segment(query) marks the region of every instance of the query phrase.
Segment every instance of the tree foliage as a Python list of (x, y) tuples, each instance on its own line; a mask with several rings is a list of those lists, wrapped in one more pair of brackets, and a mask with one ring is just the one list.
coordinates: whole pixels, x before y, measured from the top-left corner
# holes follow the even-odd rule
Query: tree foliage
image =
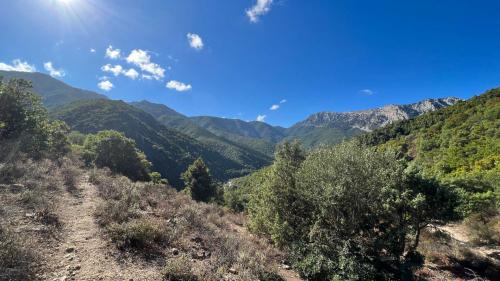
[(285, 143), (276, 153), (276, 159), (264, 184), (256, 190), (249, 203), (250, 229), (255, 232), (268, 235), (276, 244), (289, 250), (293, 253), (295, 264), (304, 277), (310, 280), (363, 280), (372, 279), (379, 275), (383, 268), (392, 264), (405, 272), (406, 253), (414, 252), (421, 228), (431, 222), (446, 220), (452, 217), (456, 200), (453, 193), (446, 187), (435, 182), (422, 179), (418, 172), (406, 168), (406, 162), (397, 158), (395, 153), (387, 152), (380, 152), (362, 147), (355, 143), (346, 143), (333, 147), (321, 148), (311, 153), (306, 157), (298, 144)]
[(60, 121), (50, 121), (46, 109), (42, 106), (40, 98), (31, 91), (31, 83), (27, 81), (19, 79), (11, 79), (4, 84), (0, 78), (0, 141), (4, 147), (8, 146), (10, 151), (17, 151), (25, 153), (34, 158), (47, 157), (57, 158), (69, 151), (69, 144), (66, 136), (69, 129), (65, 123)]
[(210, 173), (208, 168), (205, 164), (202, 158), (198, 158), (193, 164), (188, 167), (188, 168), (181, 176), (185, 184), (185, 190), (194, 200), (207, 202), (213, 198), (216, 194), (216, 188), (212, 181)]
[(83, 157), (87, 164), (93, 164), (98, 167), (107, 167), (113, 172), (122, 174), (133, 180), (137, 180), (146, 181), (150, 179), (149, 172), (150, 172), (151, 164), (143, 153), (136, 148), (135, 141), (126, 137), (121, 133), (116, 131), (108, 130), (106, 131), (101, 131), (96, 134), (92, 134), (88, 135), (84, 143), (84, 150)]
[(362, 143), (372, 146), (376, 146), (379, 150), (396, 149), (407, 158), (413, 160), (415, 166), (421, 167), (423, 176), (429, 178), (435, 177), (441, 182), (454, 186), (461, 195), (462, 204), (458, 207), (462, 216), (466, 217), (473, 213), (489, 212), (498, 207), (500, 193), (500, 88), (496, 88), (485, 93), (454, 105), (416, 118), (395, 123), (359, 137)]

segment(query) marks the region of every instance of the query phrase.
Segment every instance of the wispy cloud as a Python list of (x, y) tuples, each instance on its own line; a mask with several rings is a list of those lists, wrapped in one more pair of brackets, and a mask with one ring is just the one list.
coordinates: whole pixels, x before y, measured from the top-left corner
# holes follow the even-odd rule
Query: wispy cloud
[(99, 81), (98, 86), (99, 88), (105, 91), (109, 91), (115, 86), (108, 80), (104, 80), (100, 82)]
[(104, 72), (109, 72), (113, 74), (114, 76), (118, 76), (118, 75), (122, 74), (123, 70), (123, 67), (121, 65), (117, 65), (113, 66), (111, 64), (107, 64), (103, 66), (102, 65), (101, 70)]
[(57, 78), (60, 78), (65, 76), (65, 71), (62, 69), (56, 69), (53, 65), (51, 61), (44, 63), (44, 66), (45, 70), (49, 72), (50, 76)]
[(260, 16), (261, 16), (269, 12), (273, 3), (273, 0), (257, 0), (257, 1), (254, 6), (253, 6), (246, 11), (246, 13), (250, 21), (254, 23), (259, 21)]
[(280, 105), (276, 104), (272, 105), (270, 108), (270, 110), (274, 110), (272, 111), (277, 110), (280, 108)]
[(35, 72), (37, 68), (33, 65), (28, 64), (25, 60), (24, 62), (19, 59), (13, 59), (12, 64), (8, 64), (1, 62), (0, 63), (0, 70), (9, 71), (28, 72)]
[(370, 89), (363, 89), (359, 91), (359, 93), (365, 95), (370, 96), (374, 94), (374, 91)]
[(96, 49), (92, 48), (89, 50), (91, 53), (96, 53)]
[(266, 117), (268, 116), (264, 115), (258, 115), (256, 119), (256, 121), (263, 122), (264, 122)]
[(179, 92), (183, 92), (188, 91), (192, 89), (192, 87), (190, 84), (186, 84), (178, 81), (172, 80), (166, 84), (166, 87), (169, 89), (175, 90)]
[(113, 59), (119, 59), (121, 56), (121, 50), (119, 49), (113, 49), (113, 48), (110, 44), (106, 50), (105, 56), (108, 58)]
[(157, 80), (161, 80), (164, 77), (165, 69), (158, 64), (151, 62), (151, 57), (147, 51), (139, 49), (134, 49), (129, 55), (126, 59), (127, 62), (137, 66), (144, 72), (149, 73), (145, 75), (151, 76)]
[(198, 50), (199, 50), (203, 49), (204, 45), (202, 38), (197, 34), (192, 33), (188, 33), (187, 36), (188, 41), (191, 48)]
[(286, 103), (288, 101), (286, 99), (282, 99), (280, 102), (280, 104)]

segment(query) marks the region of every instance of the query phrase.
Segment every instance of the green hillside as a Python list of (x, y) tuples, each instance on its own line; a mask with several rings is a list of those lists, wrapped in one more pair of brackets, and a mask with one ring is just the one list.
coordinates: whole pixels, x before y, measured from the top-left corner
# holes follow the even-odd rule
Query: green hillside
[(349, 128), (341, 129), (337, 128), (321, 127), (313, 127), (296, 126), (287, 129), (287, 135), (286, 140), (296, 140), (300, 141), (303, 146), (307, 148), (313, 148), (323, 144), (324, 145), (330, 145), (339, 143), (345, 140), (350, 139), (355, 136), (365, 133), (364, 131), (354, 128)]
[(277, 127), (261, 122), (247, 122), (236, 119), (231, 119), (207, 116), (191, 117), (194, 123), (218, 136), (226, 138), (242, 144), (269, 155), (273, 154), (275, 145), (285, 137), (285, 128)]
[(203, 157), (215, 178), (219, 180), (224, 180), (243, 175), (263, 166), (266, 162), (252, 154), (238, 151), (242, 154), (234, 155), (223, 155), (218, 148), (208, 144), (202, 143), (182, 133), (168, 128), (161, 124), (151, 115), (121, 101), (101, 100), (92, 100), (90, 101), (79, 101), (58, 109), (52, 113), (53, 117), (63, 120), (74, 130), (84, 133), (93, 133), (103, 130), (111, 129), (123, 132), (126, 136), (135, 140), (139, 149), (145, 152), (148, 158), (153, 164), (153, 169), (159, 172), (175, 186), (181, 186), (180, 174), (199, 156)]
[(16, 78), (24, 79), (32, 82), (33, 86), (33, 91), (41, 96), (44, 106), (49, 109), (53, 109), (59, 106), (71, 103), (72, 102), (80, 100), (99, 99), (106, 99), (106, 96), (93, 92), (72, 87), (59, 80), (55, 79), (48, 75), (36, 72), (32, 73), (26, 72), (4, 71), (0, 71), (0, 76), (5, 79)]
[(467, 192), (477, 197), (492, 197), (499, 196), (500, 188), (500, 88), (496, 88), (483, 94), (449, 107), (408, 120), (396, 123), (359, 137), (362, 142), (369, 145), (377, 146), (381, 149), (396, 148), (410, 158), (418, 166), (422, 167), (424, 174), (428, 176), (433, 176), (462, 188)]
[(145, 101), (133, 102), (129, 104), (150, 114), (158, 120), (162, 124), (168, 128), (172, 128), (189, 136), (216, 150), (227, 158), (233, 159), (238, 162), (248, 163), (245, 161), (250, 161), (250, 163), (257, 163), (258, 167), (270, 164), (271, 160), (272, 150), (262, 150), (250, 145), (246, 141), (241, 142), (236, 139), (217, 135), (199, 126), (189, 118), (177, 112), (162, 104), (157, 104)]

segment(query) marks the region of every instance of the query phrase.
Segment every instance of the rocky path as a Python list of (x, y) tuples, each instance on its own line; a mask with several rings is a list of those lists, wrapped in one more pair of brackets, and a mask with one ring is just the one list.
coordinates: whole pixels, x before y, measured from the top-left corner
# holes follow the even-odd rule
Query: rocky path
[(119, 263), (116, 258), (117, 253), (112, 252), (114, 248), (103, 239), (93, 215), (99, 201), (96, 188), (88, 182), (88, 176), (84, 176), (77, 191), (72, 193), (66, 192), (61, 199), (61, 211), (58, 215), (63, 227), (59, 247), (54, 248), (47, 258), (47, 267), (51, 268), (51, 276), (47, 276), (46, 280), (135, 280), (160, 280), (159, 271), (124, 261)]

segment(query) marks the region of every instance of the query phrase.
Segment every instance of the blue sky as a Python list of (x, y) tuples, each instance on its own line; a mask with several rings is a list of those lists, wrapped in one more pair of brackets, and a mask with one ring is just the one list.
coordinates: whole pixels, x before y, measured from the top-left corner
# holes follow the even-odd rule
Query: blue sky
[(500, 84), (500, 1), (436, 0), (403, 1), (397, 0), (364, 1), (358, 0), (317, 0), (313, 1), (285, 0), (152, 0), (147, 1), (103, 0), (18, 0), (2, 2), (2, 16), (0, 20), (0, 68), (15, 68), (49, 73), (74, 86), (106, 94), (111, 98), (132, 101), (145, 99), (164, 104), (186, 115), (210, 115), (254, 121), (259, 115), (270, 124), (288, 126), (317, 111), (346, 111), (369, 108), (391, 103), (408, 103), (431, 97), (456, 96), (464, 99)]

